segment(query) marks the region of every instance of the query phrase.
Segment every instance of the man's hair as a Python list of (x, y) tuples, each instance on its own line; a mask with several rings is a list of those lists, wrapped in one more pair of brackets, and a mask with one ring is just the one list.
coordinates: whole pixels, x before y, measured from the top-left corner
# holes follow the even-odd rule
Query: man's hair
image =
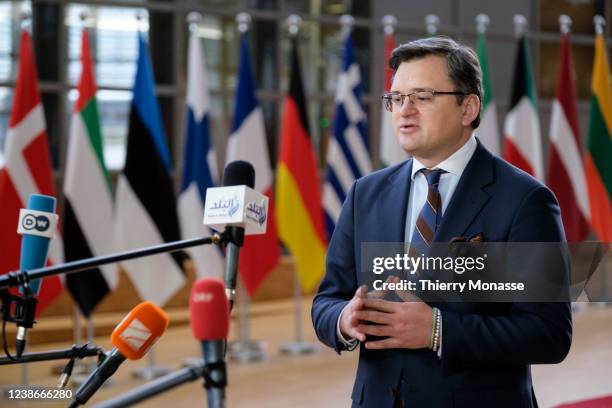
[[(391, 69), (395, 72), (402, 62), (406, 62), (417, 59), (423, 58), (430, 55), (437, 55), (445, 58), (447, 62), (449, 76), (454, 85), (456, 91), (462, 92), (466, 94), (475, 94), (482, 103), (483, 92), (482, 87), (482, 73), (477, 55), (471, 48), (463, 44), (459, 43), (448, 37), (442, 36), (436, 36), (416, 40), (400, 45), (394, 49), (388, 62)], [(481, 105), (477, 118), (471, 124), (471, 128), (476, 129), (480, 123)], [(458, 94), (457, 98), (459, 105), (463, 102), (464, 96)]]

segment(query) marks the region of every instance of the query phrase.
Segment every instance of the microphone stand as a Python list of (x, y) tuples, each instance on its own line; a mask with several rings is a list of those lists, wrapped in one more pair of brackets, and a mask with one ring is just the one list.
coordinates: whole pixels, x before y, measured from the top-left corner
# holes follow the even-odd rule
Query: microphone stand
[(226, 231), (221, 234), (215, 234), (210, 237), (202, 237), (172, 242), (118, 253), (85, 259), (47, 267), (33, 269), (28, 271), (24, 270), (12, 271), (6, 274), (0, 276), (0, 289), (22, 286), (27, 286), (30, 280), (39, 279), (64, 273), (73, 273), (95, 268), (102, 265), (167, 252), (171, 252), (195, 246), (210, 244), (219, 244), (229, 242), (232, 238)]
[(83, 346), (74, 345), (70, 348), (36, 353), (24, 353), (19, 360), (15, 360), (11, 359), (7, 356), (0, 356), (0, 365), (8, 365), (25, 363), (46, 361), (68, 359), (72, 359), (96, 356), (98, 356), (104, 351), (99, 347), (90, 346), (87, 344)]
[(124, 394), (108, 400), (94, 406), (93, 408), (121, 408), (130, 406), (186, 383), (195, 381), (203, 377), (204, 379), (204, 386), (207, 388), (224, 388), (226, 384), (226, 378), (223, 378), (218, 381), (214, 381), (211, 377), (211, 371), (218, 367), (210, 367), (201, 360), (197, 364), (189, 366), (175, 372), (159, 378)]

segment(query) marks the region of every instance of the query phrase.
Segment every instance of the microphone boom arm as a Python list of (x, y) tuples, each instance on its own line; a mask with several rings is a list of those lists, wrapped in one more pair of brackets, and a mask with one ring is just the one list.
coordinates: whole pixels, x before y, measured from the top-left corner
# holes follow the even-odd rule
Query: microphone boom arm
[(231, 235), (226, 231), (221, 234), (216, 233), (209, 237), (202, 237), (178, 241), (122, 252), (60, 264), (49, 267), (38, 268), (27, 271), (25, 270), (13, 271), (0, 276), (0, 289), (20, 286), (25, 282), (32, 280), (65, 273), (72, 273), (79, 272), (107, 264), (167, 252), (171, 252), (195, 246), (211, 244), (220, 244), (230, 242), (232, 239)]

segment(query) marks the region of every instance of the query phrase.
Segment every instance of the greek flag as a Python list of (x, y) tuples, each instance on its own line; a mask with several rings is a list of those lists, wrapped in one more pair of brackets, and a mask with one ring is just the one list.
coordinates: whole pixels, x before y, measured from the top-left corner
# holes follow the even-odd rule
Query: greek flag
[(343, 68), (339, 76), (335, 100), (336, 108), (334, 123), (334, 133), (329, 142), (327, 156), (327, 175), (323, 190), (323, 199), (328, 237), (331, 237), (343, 203), (352, 184), (356, 179), (366, 175), (372, 171), (367, 132), (367, 119), (361, 100), (362, 91), (360, 70), (357, 63), (354, 59), (352, 43), (350, 34), (347, 34), (344, 43), (344, 49)]

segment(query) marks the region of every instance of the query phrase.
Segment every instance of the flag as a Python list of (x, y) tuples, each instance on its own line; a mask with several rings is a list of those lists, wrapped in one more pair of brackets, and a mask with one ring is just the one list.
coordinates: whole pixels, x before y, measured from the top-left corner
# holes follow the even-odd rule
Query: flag
[[(125, 166), (118, 180), (116, 196), (116, 241), (120, 250), (133, 249), (178, 240), (180, 236), (176, 205), (170, 173), (171, 169), (170, 157), (158, 102), (154, 92), (154, 79), (147, 46), (143, 37), (139, 35), (139, 53), (130, 114)], [(179, 252), (168, 254), (160, 254), (123, 262), (122, 266), (129, 276), (140, 297), (163, 306), (170, 298), (185, 282), (185, 276), (181, 270), (183, 254)]]
[(359, 67), (353, 56), (353, 48), (350, 34), (347, 34), (344, 41), (344, 55), (343, 68), (339, 76), (335, 99), (336, 107), (334, 122), (334, 134), (330, 137), (327, 150), (327, 177), (323, 189), (323, 199), (328, 237), (331, 237), (343, 203), (348, 192), (355, 179), (369, 174), (372, 169), (367, 133), (367, 118), (361, 101), (362, 87)]
[[(64, 211), (64, 250), (66, 262), (107, 254), (113, 251), (112, 220), (112, 196), (109, 176), (104, 162), (103, 143), (100, 128), (97, 104), (95, 96), (96, 88), (87, 31), (85, 28), (82, 33), (82, 71), (78, 89), (79, 94), (71, 120), (64, 183), (65, 206)], [(103, 297), (116, 288), (118, 281), (117, 265), (112, 264), (79, 273), (66, 275), (66, 286), (85, 317), (89, 317)]]
[[(408, 154), (399, 146), (394, 133), (391, 117), (391, 112), (387, 111), (380, 103), (381, 110), (380, 157), (382, 167), (398, 164), (408, 158)], [(395, 41), (393, 33), (387, 33), (385, 37), (384, 76), (384, 88), (385, 92), (389, 92), (391, 85), (393, 73), (392, 69), (389, 67), (388, 62), (395, 47)]]
[[(17, 233), (20, 208), (25, 208), (31, 194), (40, 194), (56, 196), (51, 165), (44, 113), (38, 86), (36, 67), (30, 34), (25, 29), (21, 34), (19, 54), (19, 63), (12, 109), (9, 120), (9, 127), (6, 137), (4, 153), (5, 166), (0, 173), (0, 273), (4, 274), (10, 271), (19, 269), (20, 261), (21, 238)], [(62, 292), (62, 283), (58, 276), (44, 278), (40, 289), (37, 313), (41, 312)], [(62, 238), (58, 229), (50, 243), (47, 264), (57, 264), (63, 262)]]
[(247, 236), (240, 254), (239, 265), (239, 271), (248, 293), (252, 296), (266, 277), (276, 266), (279, 260), (280, 253), (276, 226), (273, 194), (273, 175), (270, 162), (265, 133), (263, 114), (255, 95), (255, 84), (249, 58), (249, 51), (247, 33), (242, 33), (240, 40), (240, 54), (238, 80), (235, 97), (235, 109), (230, 137), (228, 141), (226, 161), (243, 160), (250, 162), (255, 170), (255, 190), (270, 197), (267, 224), (267, 234), (252, 236)]
[(477, 133), (480, 140), (487, 149), (492, 153), (496, 155), (500, 155), (500, 141), (496, 105), (493, 96), (491, 81), (490, 77), (486, 43), (486, 34), (480, 31), (478, 35), (477, 54), (481, 66), (482, 74), (483, 90), (484, 92), (482, 104), (481, 121)]
[[(190, 238), (211, 235), (211, 230), (203, 225), (204, 206), (207, 188), (218, 185), (217, 160), (210, 133), (209, 125), (210, 107), (211, 103), (203, 53), (199, 39), (196, 33), (191, 33), (188, 47), (186, 113), (186, 128), (181, 192), (178, 199), (178, 208), (181, 230), (184, 238)], [(188, 250), (196, 270), (198, 276), (212, 276), (222, 278), (224, 271), (224, 263), (221, 251), (216, 245), (205, 245)]]
[(610, 72), (603, 34), (598, 33), (596, 37), (592, 80), (591, 84), (592, 92), (588, 136), (588, 150), (585, 156), (585, 169), (590, 205), (591, 225), (599, 240), (606, 243), (612, 242), (612, 161), (612, 90), (610, 80)]
[(567, 240), (571, 242), (578, 242), (583, 240), (589, 232), (589, 203), (583, 164), (579, 130), (574, 77), (574, 71), (568, 33), (563, 33), (561, 40), (560, 67), (555, 99), (552, 106), (548, 176), (548, 185), (554, 192), (559, 202)]
[(544, 175), (539, 121), (537, 111), (537, 101), (535, 84), (532, 72), (528, 48), (526, 39), (523, 34), (518, 40), (516, 62), (513, 81), (512, 95), (509, 112), (506, 116), (504, 130), (505, 135), (504, 152), (504, 159), (542, 181), (544, 180)]
[(279, 156), (276, 181), (276, 209), (279, 237), (294, 256), (296, 267), (302, 288), (306, 291), (311, 291), (319, 282), (325, 271), (326, 236), (321, 198), (318, 159), (310, 135), (297, 47), (297, 40), (293, 37), (291, 56), (291, 70), (289, 94), (285, 97), (281, 133)]

